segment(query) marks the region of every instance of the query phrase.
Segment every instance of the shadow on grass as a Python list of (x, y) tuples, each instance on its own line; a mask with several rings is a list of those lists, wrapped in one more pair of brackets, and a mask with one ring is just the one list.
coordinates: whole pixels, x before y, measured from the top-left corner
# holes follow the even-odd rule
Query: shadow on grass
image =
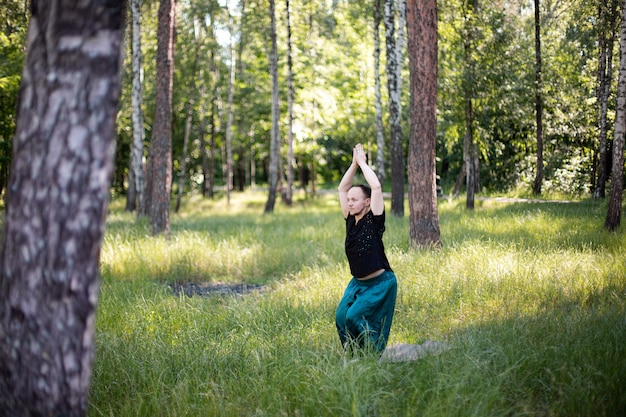
[[(626, 416), (626, 308), (624, 302), (626, 298), (626, 284), (621, 282), (580, 297), (568, 296), (565, 289), (559, 294), (553, 294), (540, 302), (534, 314), (521, 314), (501, 320), (489, 320), (464, 327), (451, 335), (450, 342), (454, 349), (441, 357), (439, 371), (443, 373), (448, 381), (438, 380), (447, 396), (456, 391), (465, 407), (482, 415), (499, 415), (495, 410), (508, 410), (510, 415), (591, 416)], [(490, 401), (494, 402), (488, 410), (481, 409)]]

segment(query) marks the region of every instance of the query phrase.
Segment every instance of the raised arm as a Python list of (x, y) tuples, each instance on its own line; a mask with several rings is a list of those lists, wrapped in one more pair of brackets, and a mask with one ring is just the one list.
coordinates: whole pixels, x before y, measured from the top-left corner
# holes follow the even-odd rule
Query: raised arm
[(340, 203), (344, 217), (347, 218), (349, 212), (347, 195), (352, 186), (352, 182), (358, 168), (360, 168), (372, 192), (370, 200), (370, 209), (374, 215), (379, 215), (383, 213), (384, 209), (384, 203), (381, 185), (375, 173), (368, 165), (365, 153), (361, 144), (357, 144), (353, 150), (353, 160), (343, 177), (338, 188)]
[(371, 189), (370, 208), (374, 215), (381, 215), (384, 211), (384, 202), (381, 184), (375, 173), (367, 163), (366, 156), (361, 144), (357, 144), (354, 151), (358, 165), (362, 172), (366, 181)]
[(350, 166), (346, 171), (338, 187), (338, 191), (340, 204), (344, 218), (347, 218), (349, 214), (348, 201), (347, 195), (352, 186), (352, 182), (358, 168), (358, 165), (355, 160), (354, 155), (355, 152), (353, 150), (353, 160)]

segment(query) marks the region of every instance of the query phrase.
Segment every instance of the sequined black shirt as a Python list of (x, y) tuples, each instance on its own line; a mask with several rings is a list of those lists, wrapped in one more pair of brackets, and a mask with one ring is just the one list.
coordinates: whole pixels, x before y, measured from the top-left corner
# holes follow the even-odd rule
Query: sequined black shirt
[(351, 274), (356, 278), (364, 277), (375, 271), (380, 269), (391, 270), (388, 260), (385, 254), (383, 240), (382, 240), (385, 229), (385, 215), (384, 211), (381, 215), (375, 215), (369, 210), (362, 219), (357, 223), (354, 215), (349, 215), (346, 219), (346, 229), (345, 250), (350, 267)]

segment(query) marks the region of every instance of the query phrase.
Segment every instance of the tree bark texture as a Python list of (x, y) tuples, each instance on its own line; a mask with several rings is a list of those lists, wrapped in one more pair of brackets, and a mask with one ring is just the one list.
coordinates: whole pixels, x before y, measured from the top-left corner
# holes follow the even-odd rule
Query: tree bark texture
[(144, 177), (143, 168), (144, 146), (144, 134), (142, 104), (143, 99), (141, 74), (142, 70), (141, 31), (141, 0), (131, 0), (130, 6), (132, 22), (132, 96), (131, 100), (132, 110), (132, 115), (133, 137), (131, 148), (131, 158), (128, 178), (129, 184), (126, 209), (129, 211), (135, 211), (137, 204), (141, 205), (143, 197)]
[(155, 112), (152, 136), (149, 153), (149, 171), (150, 197), (149, 216), (151, 220), (151, 229), (153, 236), (162, 233), (169, 234), (170, 226), (170, 206), (172, 175), (172, 145), (171, 141), (172, 111), (172, 92), (174, 61), (174, 41), (176, 0), (161, 0), (158, 15), (157, 50), (156, 75), (157, 81)]
[(599, 23), (598, 28), (598, 44), (599, 54), (597, 91), (596, 95), (598, 103), (598, 124), (600, 137), (599, 144), (599, 165), (597, 171), (597, 180), (595, 184), (593, 195), (594, 199), (604, 199), (606, 195), (606, 183), (610, 174), (611, 165), (609, 156), (608, 145), (608, 124), (607, 120), (613, 69), (613, 51), (617, 28), (617, 8), (618, 0), (612, 0), (609, 8), (608, 0), (599, 1), (598, 12)]
[(541, 194), (543, 178), (543, 118), (542, 65), (541, 40), (540, 0), (534, 0), (535, 40), (535, 102), (536, 124), (537, 150), (536, 173), (533, 188), (533, 194), (537, 195)]
[(609, 205), (605, 222), (605, 228), (612, 231), (617, 229), (620, 225), (621, 219), (623, 184), (624, 148), (626, 129), (626, 0), (622, 0), (622, 17), (620, 43), (620, 58), (618, 82), (616, 115), (613, 148), (612, 177)]
[(386, 178), (385, 167), (385, 144), (383, 127), (382, 108), (380, 73), (380, 24), (382, 20), (382, 0), (374, 0), (374, 21), (373, 25), (374, 39), (374, 70), (375, 92), (375, 110), (377, 151), (376, 158), (376, 174), (382, 184)]
[(124, 2), (32, 0), (26, 60), (22, 77), (21, 101), (16, 132), (13, 141), (12, 169), (8, 187), (0, 256), (0, 413), (4, 416), (86, 416), (94, 348), (95, 313), (100, 282), (99, 263), (115, 149), (115, 119), (120, 92), (120, 68), (126, 6)]
[(409, 235), (411, 247), (440, 246), (440, 232), (437, 203), (436, 178), (436, 162), (435, 158), (437, 117), (436, 116), (437, 80), (437, 13), (436, 0), (408, 0), (407, 9), (409, 65), (410, 75), (410, 89), (411, 93), (410, 108), (411, 117), (408, 167), (409, 165), (409, 201), (410, 215)]
[(397, 67), (402, 64), (397, 60), (398, 54), (396, 48), (395, 23), (395, 0), (385, 0), (384, 7), (384, 21), (386, 38), (387, 74), (389, 100), (388, 104), (389, 110), (390, 137), (391, 147), (391, 173), (392, 183), (391, 210), (394, 215), (401, 217), (404, 215), (404, 186), (405, 166), (402, 143), (401, 118), (401, 108), (400, 93)]
[(271, 20), (270, 35), (270, 54), (269, 59), (272, 84), (272, 101), (271, 112), (272, 118), (270, 148), (270, 157), (268, 186), (269, 190), (268, 197), (265, 208), (266, 213), (273, 212), (276, 199), (278, 179), (279, 153), (279, 99), (277, 66), (278, 62), (277, 51), (276, 28), (275, 15), (275, 4), (274, 0), (270, 0), (270, 16)]

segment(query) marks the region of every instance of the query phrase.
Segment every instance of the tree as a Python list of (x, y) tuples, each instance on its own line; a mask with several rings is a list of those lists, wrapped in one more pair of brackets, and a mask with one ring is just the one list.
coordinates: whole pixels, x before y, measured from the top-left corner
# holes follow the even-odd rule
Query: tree
[(477, 69), (475, 55), (477, 33), (478, 29), (476, 20), (476, 16), (478, 12), (478, 0), (468, 0), (464, 7), (465, 19), (465, 35), (463, 40), (464, 68), (463, 87), (465, 106), (465, 130), (463, 142), (463, 156), (466, 180), (466, 209), (474, 209), (474, 196), (476, 191), (479, 190), (479, 163), (477, 145), (475, 139), (475, 116), (476, 74)]
[(376, 173), (381, 183), (384, 183), (385, 177), (385, 160), (384, 151), (385, 145), (383, 129), (381, 92), (380, 75), (380, 34), (379, 30), (382, 17), (381, 13), (382, 7), (382, 0), (374, 0), (374, 17), (373, 21), (374, 43), (374, 55), (375, 109), (377, 154), (376, 159)]
[(156, 104), (152, 137), (149, 150), (148, 173), (146, 196), (149, 200), (146, 205), (151, 222), (151, 230), (154, 235), (161, 233), (169, 233), (170, 223), (170, 200), (172, 176), (172, 145), (171, 140), (172, 96), (172, 88), (174, 64), (174, 44), (176, 0), (161, 0), (159, 7), (159, 12), (157, 60), (157, 75)]
[(619, 227), (621, 220), (621, 216), (623, 185), (624, 151), (624, 146), (626, 131), (626, 0), (622, 0), (622, 17), (620, 43), (620, 58), (618, 82), (616, 115), (613, 148), (611, 191), (608, 210), (605, 222), (605, 228), (612, 231)]
[[(391, 148), (391, 169), (392, 187), (391, 210), (394, 215), (401, 217), (404, 215), (404, 185), (405, 167), (402, 143), (401, 116), (401, 105), (399, 69), (402, 61), (398, 61), (398, 51), (397, 42), (402, 42), (401, 38), (396, 39), (395, 30), (395, 6), (396, 0), (385, 0), (384, 7), (384, 19), (386, 42), (387, 71), (388, 91), (389, 99), (388, 103), (389, 111), (390, 136)], [(398, 33), (403, 33), (400, 29)]]
[(534, 0), (535, 44), (535, 103), (536, 125), (537, 154), (536, 169), (536, 173), (533, 188), (533, 194), (537, 195), (541, 194), (543, 178), (543, 101), (542, 82), (541, 39), (540, 0)]
[(132, 24), (132, 113), (133, 138), (131, 148), (131, 160), (128, 177), (129, 185), (128, 189), (126, 209), (129, 211), (134, 211), (137, 203), (141, 204), (143, 197), (144, 176), (143, 169), (144, 145), (144, 134), (142, 106), (142, 63), (141, 40), (141, 0), (131, 0), (130, 4)]
[(440, 245), (440, 233), (437, 203), (435, 154), (437, 121), (436, 113), (437, 85), (437, 0), (409, 0), (407, 6), (408, 42), (411, 99), (410, 104), (411, 123), (410, 128), (408, 171), (410, 220), (409, 231), (410, 243), (411, 247)]
[(235, 36), (234, 32), (235, 30), (232, 15), (229, 18), (229, 31), (230, 35), (229, 52), (230, 67), (229, 69), (228, 98), (227, 120), (226, 127), (226, 178), (225, 182), (227, 197), (227, 204), (230, 205), (230, 198), (233, 187), (233, 154), (232, 150), (233, 146), (233, 124), (235, 77), (236, 70), (235, 55)]
[(278, 65), (276, 33), (275, 10), (275, 0), (270, 0), (270, 7), (269, 9), (271, 22), (270, 27), (270, 42), (269, 61), (270, 73), (272, 81), (272, 104), (271, 108), (272, 122), (271, 127), (270, 150), (269, 174), (268, 185), (269, 189), (268, 198), (265, 208), (266, 213), (273, 212), (276, 198), (278, 177), (279, 153), (279, 99), (277, 65)]
[(286, 0), (286, 18), (287, 40), (287, 64), (288, 110), (288, 125), (287, 140), (288, 144), (287, 163), (287, 183), (285, 195), (286, 197), (285, 201), (288, 206), (292, 206), (293, 200), (292, 194), (295, 174), (294, 169), (294, 153), (293, 120), (294, 91), (293, 82), (292, 44), (291, 31), (290, 1)]
[(0, 253), (0, 409), (5, 416), (86, 416), (94, 347), (95, 315), (99, 285), (99, 256), (104, 231), (115, 146), (115, 119), (120, 91), (120, 65), (126, 7), (125, 2), (99, 2), (92, 0), (56, 2), (32, 0), (27, 53), (22, 80), (22, 90), (9, 185)]
[(608, 115), (608, 104), (611, 88), (613, 69), (613, 53), (614, 45), (617, 29), (617, 6), (618, 0), (612, 0), (609, 9), (609, 4), (607, 0), (601, 0), (598, 5), (598, 21), (601, 23), (597, 25), (598, 35), (598, 45), (599, 53), (597, 90), (596, 95), (598, 106), (598, 124), (600, 137), (599, 144), (599, 164), (598, 168), (597, 179), (593, 193), (595, 199), (605, 199), (606, 184), (610, 171), (610, 164), (608, 148), (608, 125), (607, 121)]

